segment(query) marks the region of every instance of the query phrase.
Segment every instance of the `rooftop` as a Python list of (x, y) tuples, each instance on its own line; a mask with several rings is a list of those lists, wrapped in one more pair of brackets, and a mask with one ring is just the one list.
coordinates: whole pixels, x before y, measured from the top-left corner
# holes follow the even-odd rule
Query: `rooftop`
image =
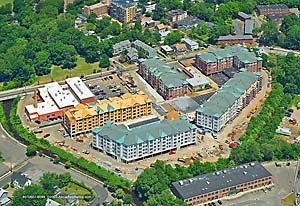
[(247, 14), (243, 12), (238, 12), (238, 16), (239, 16), (245, 19), (249, 19), (252, 17)]
[(88, 98), (94, 97), (94, 95), (90, 90), (79, 77), (72, 77), (74, 78), (70, 78), (66, 79), (66, 82), (79, 99), (82, 100)]
[(287, 5), (283, 4), (271, 4), (269, 5), (258, 5), (256, 6), (259, 11), (274, 10), (287, 10), (289, 9)]
[(257, 57), (256, 57), (255, 53), (249, 52), (248, 49), (237, 44), (236, 45), (230, 46), (229, 45), (224, 48), (225, 49), (220, 48), (212, 50), (210, 50), (207, 52), (202, 52), (197, 54), (202, 60), (208, 63), (212, 62), (216, 62), (224, 58), (234, 57), (235, 56), (239, 58), (239, 62), (240, 61), (244, 63), (254, 63), (261, 59)]
[(112, 112), (116, 110), (131, 107), (135, 105), (145, 104), (146, 103), (151, 102), (151, 99), (150, 99), (141, 93), (135, 94), (125, 93), (125, 94), (119, 97), (113, 97), (108, 99), (98, 100), (96, 103), (87, 105), (88, 104), (79, 104), (73, 109), (71, 109), (65, 112), (65, 115), (67, 115), (69, 119), (80, 119), (84, 118), (88, 116), (92, 116), (109, 112)]
[(168, 12), (167, 12), (166, 16), (168, 16), (172, 17), (181, 15), (186, 14), (186, 11), (180, 10), (182, 9), (178, 9), (176, 10), (172, 10)]
[(150, 46), (143, 42), (139, 40), (135, 40), (133, 43), (134, 45), (141, 48), (149, 53), (148, 57), (149, 56), (151, 58), (157, 56), (156, 50)]
[(184, 86), (183, 85), (187, 83), (186, 82), (187, 75), (181, 72), (179, 72), (173, 67), (167, 64), (163, 61), (159, 59), (153, 58), (152, 59), (148, 59), (142, 62), (143, 65), (152, 73), (164, 83), (168, 88)]
[(19, 172), (15, 172), (11, 175), (11, 179), (14, 181), (16, 180), (21, 187), (24, 186), (27, 181), (29, 181), (29, 178), (28, 178), (24, 175)]
[(266, 16), (269, 20), (274, 21), (282, 21), (283, 20), (285, 16), (290, 15), (288, 14), (269, 14)]
[(161, 46), (161, 50), (162, 49), (166, 52), (172, 52), (173, 50), (170, 46), (166, 45), (162, 45), (164, 46)]
[(253, 38), (253, 36), (251, 35), (230, 35), (226, 36), (219, 36), (218, 41), (231, 40), (252, 40)]
[(183, 39), (183, 42), (190, 45), (198, 45), (198, 43), (192, 40), (188, 39)]
[(115, 50), (121, 48), (129, 46), (131, 46), (131, 42), (129, 40), (126, 40), (122, 41), (113, 45), (113, 49)]
[(250, 19), (251, 20), (247, 19), (245, 21), (245, 26), (244, 33), (247, 34), (252, 34), (252, 32), (254, 24), (254, 20)]
[(95, 9), (104, 5), (108, 5), (106, 4), (101, 3), (97, 3), (89, 6), (84, 6), (87, 7), (90, 9)]
[(102, 136), (115, 142), (128, 146), (137, 144), (141, 144), (145, 142), (164, 137), (173, 135), (179, 133), (185, 132), (195, 128), (195, 126), (189, 123), (185, 120), (161, 120), (163, 121), (154, 122), (146, 124), (130, 129), (123, 124), (117, 125), (110, 122), (103, 126), (103, 127), (92, 130), (94, 135), (98, 134)]
[(193, 178), (182, 180), (177, 182), (173, 182), (172, 185), (173, 189), (179, 193), (180, 198), (185, 199), (203, 194), (230, 187), (240, 184), (252, 181), (263, 178), (273, 176), (268, 170), (266, 170), (260, 163), (256, 162), (254, 163), (250, 163), (246, 164), (220, 171), (214, 172), (209, 173), (193, 177)]
[(236, 100), (257, 80), (257, 75), (254, 73), (246, 71), (236, 73), (233, 78), (229, 80), (213, 95), (205, 102), (203, 103), (197, 111), (205, 113), (206, 115), (213, 116), (218, 118), (222, 116), (222, 115), (229, 107), (233, 105)]

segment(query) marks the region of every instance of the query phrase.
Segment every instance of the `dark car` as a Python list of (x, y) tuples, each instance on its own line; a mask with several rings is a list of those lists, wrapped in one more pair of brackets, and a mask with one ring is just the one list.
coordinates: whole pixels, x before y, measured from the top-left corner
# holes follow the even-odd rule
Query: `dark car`
[(222, 205), (222, 201), (220, 200), (217, 201), (219, 205)]
[(40, 124), (42, 122), (40, 120), (36, 120), (35, 122), (36, 124)]
[(292, 163), (288, 162), (287, 161), (286, 166), (290, 166), (290, 164)]
[(111, 76), (108, 77), (112, 80), (114, 78)]
[(46, 134), (45, 133), (44, 138), (48, 138), (50, 136), (49, 132), (48, 134)]
[(289, 113), (293, 113), (295, 111), (293, 109), (289, 109), (288, 111)]
[(286, 111), (285, 116), (290, 117), (291, 117), (291, 113), (289, 112), (287, 112)]

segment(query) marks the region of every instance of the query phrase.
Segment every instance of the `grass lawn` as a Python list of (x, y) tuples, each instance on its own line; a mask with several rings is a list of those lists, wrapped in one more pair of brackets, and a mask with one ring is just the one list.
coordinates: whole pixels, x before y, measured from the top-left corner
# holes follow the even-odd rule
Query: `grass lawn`
[(294, 204), (295, 197), (295, 193), (293, 193), (295, 192), (291, 193), (285, 197), (283, 198), (282, 199), (281, 203), (286, 206), (293, 206)]
[(11, 3), (12, 5), (13, 1), (14, 0), (0, 0), (0, 6), (4, 5), (8, 3)]
[(71, 69), (62, 69), (61, 67), (55, 66), (52, 67), (52, 71), (50, 74), (42, 76), (37, 77), (36, 83), (34, 84), (40, 84), (52, 82), (52, 80), (55, 81), (59, 81), (63, 80), (68, 77), (74, 77), (83, 75), (92, 74), (96, 69), (96, 71), (99, 70), (98, 63), (99, 62), (97, 62), (90, 64), (85, 62), (84, 58), (80, 57), (77, 57), (77, 65), (75, 68)]
[(87, 189), (83, 188), (78, 185), (71, 182), (67, 185), (67, 186), (61, 189), (61, 192), (63, 192), (67, 194), (75, 193), (78, 196), (82, 196), (86, 194), (89, 194), (89, 191)]

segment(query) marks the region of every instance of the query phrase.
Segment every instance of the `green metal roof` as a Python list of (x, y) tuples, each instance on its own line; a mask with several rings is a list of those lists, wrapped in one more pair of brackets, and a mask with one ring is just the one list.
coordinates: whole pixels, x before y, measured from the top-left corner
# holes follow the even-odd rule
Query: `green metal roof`
[(137, 127), (130, 129), (123, 124), (115, 125), (117, 124), (106, 124), (100, 129), (93, 129), (93, 134), (99, 134), (105, 138), (110, 139), (120, 144), (127, 145), (127, 146), (132, 145), (139, 144), (159, 138), (176, 134), (184, 132), (189, 131), (196, 128), (196, 126), (189, 123), (185, 120), (163, 120), (161, 121), (147, 124)]
[(107, 108), (109, 112), (113, 112), (115, 109), (109, 104), (107, 104)]
[(203, 104), (197, 111), (205, 114), (211, 116), (219, 117), (226, 111), (228, 107), (232, 106), (235, 101), (257, 80), (257, 75), (254, 73), (246, 71), (235, 74), (233, 78), (229, 80), (212, 96), (205, 102)]
[(183, 72), (179, 72), (173, 67), (167, 64), (163, 61), (159, 59), (154, 58), (150, 59), (144, 60), (142, 64), (152, 73), (163, 82), (164, 85), (168, 88), (179, 87), (184, 85), (187, 84), (186, 80), (187, 76)]
[(234, 56), (238, 57), (240, 61), (246, 64), (249, 63), (253, 63), (258, 61), (262, 59), (261, 58), (254, 56), (256, 55), (252, 52), (249, 52), (247, 48), (240, 46), (242, 45), (237, 44), (232, 46), (227, 46), (223, 49), (220, 48), (208, 51), (209, 52), (198, 53), (197, 55), (204, 61), (208, 63), (215, 62), (218, 60), (225, 58), (233, 57)]

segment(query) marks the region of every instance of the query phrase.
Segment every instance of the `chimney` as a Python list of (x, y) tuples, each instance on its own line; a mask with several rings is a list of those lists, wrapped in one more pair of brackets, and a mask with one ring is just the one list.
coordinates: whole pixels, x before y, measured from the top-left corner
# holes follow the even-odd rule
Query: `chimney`
[(38, 99), (37, 92), (35, 89), (34, 94), (34, 105), (33, 103), (34, 108), (37, 108), (38, 106)]

